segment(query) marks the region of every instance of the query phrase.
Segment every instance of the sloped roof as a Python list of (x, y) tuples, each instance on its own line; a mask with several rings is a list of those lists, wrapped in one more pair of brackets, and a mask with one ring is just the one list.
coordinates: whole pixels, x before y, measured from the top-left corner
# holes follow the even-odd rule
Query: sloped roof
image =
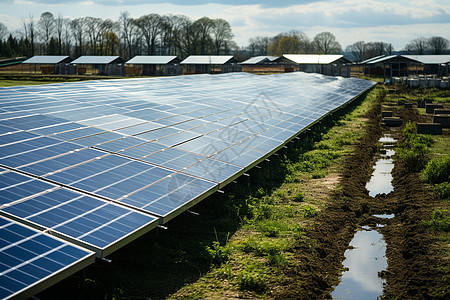
[(344, 58), (343, 55), (315, 54), (286, 54), (282, 56), (298, 64), (329, 64), (334, 62), (342, 58)]
[(424, 64), (443, 64), (450, 63), (450, 55), (402, 55), (402, 57), (417, 61)]
[(364, 64), (375, 64), (387, 61), (393, 59), (397, 58), (401, 58), (412, 61), (424, 64), (445, 64), (450, 63), (450, 55), (391, 55), (387, 56), (380, 56), (380, 58), (376, 59), (367, 60), (361, 63)]
[(57, 64), (69, 59), (69, 56), (53, 56), (47, 55), (49, 56), (34, 56), (24, 61), (23, 63), (28, 64)]
[(73, 63), (71, 64), (109, 64), (117, 60), (121, 60), (120, 56), (82, 56), (71, 62)]
[(384, 55), (378, 55), (380, 56), (376, 56), (365, 60), (359, 63), (362, 64), (366, 64), (372, 61), (374, 61), (382, 58), (386, 56)]
[(375, 64), (389, 60), (394, 58), (401, 57), (400, 55), (391, 55), (387, 56), (383, 56), (377, 59), (372, 60), (366, 63), (369, 64)]
[(245, 61), (240, 63), (241, 64), (249, 64), (247, 65), (260, 64), (266, 62), (271, 62), (279, 58), (278, 56), (254, 56), (256, 57), (249, 58), (249, 59)]
[(175, 60), (177, 60), (177, 56), (136, 56), (126, 62), (126, 64), (167, 64), (172, 62)]
[(180, 64), (198, 64), (200, 65), (204, 64), (211, 65), (209, 64), (216, 65), (220, 65), (225, 64), (233, 60), (233, 56), (229, 55), (230, 56), (220, 56), (200, 55), (191, 55), (181, 62)]

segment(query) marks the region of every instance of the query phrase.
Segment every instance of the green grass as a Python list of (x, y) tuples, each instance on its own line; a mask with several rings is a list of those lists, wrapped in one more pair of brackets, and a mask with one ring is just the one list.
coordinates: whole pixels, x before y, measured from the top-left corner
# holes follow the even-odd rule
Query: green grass
[(433, 141), (432, 145), (430, 149), (431, 154), (430, 155), (431, 159), (425, 168), (422, 173), (423, 180), (424, 180), (434, 185), (435, 193), (438, 198), (445, 200), (450, 200), (450, 177), (449, 172), (450, 158), (449, 154), (448, 149), (450, 149), (450, 139), (445, 136), (432, 136)]
[(401, 160), (405, 163), (406, 167), (411, 171), (416, 172), (420, 171), (426, 166), (428, 158), (425, 156), (430, 152), (430, 148), (433, 142), (433, 140), (429, 135), (417, 134), (415, 124), (408, 122), (405, 126), (403, 130), (403, 135), (404, 139), (398, 146), (396, 151), (399, 158)]
[(450, 91), (448, 90), (443, 90), (436, 88), (418, 88), (420, 89), (416, 89), (412, 92), (417, 98), (422, 99), (430, 101), (437, 103), (438, 102), (443, 103), (450, 102)]
[(23, 80), (0, 80), (0, 87), (22, 86), (31, 85), (41, 85), (46, 84), (55, 83), (55, 81), (41, 81)]
[(426, 180), (430, 183), (439, 184), (439, 183), (450, 182), (450, 154), (442, 157), (433, 159), (429, 161), (425, 168), (423, 172)]
[(431, 220), (425, 223), (432, 229), (432, 230), (440, 232), (444, 232), (448, 233), (450, 230), (450, 219), (447, 210), (441, 210), (437, 209), (439, 210), (434, 210), (431, 217)]
[(105, 76), (91, 75), (46, 75), (24, 74), (19, 73), (15, 74), (0, 73), (0, 87), (22, 86), (31, 85), (38, 85), (55, 83), (68, 82), (73, 82), (89, 80), (97, 80), (102, 79), (104, 80), (111, 79), (128, 78), (126, 77)]

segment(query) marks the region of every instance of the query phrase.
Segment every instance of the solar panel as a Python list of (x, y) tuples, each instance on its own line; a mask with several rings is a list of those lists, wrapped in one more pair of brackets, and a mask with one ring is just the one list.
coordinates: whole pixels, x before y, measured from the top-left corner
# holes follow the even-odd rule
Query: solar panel
[(84, 268), (88, 265), (94, 262), (95, 256), (93, 252), (66, 242), (62, 240), (0, 216), (0, 298), (4, 299), (15, 298), (28, 298), (70, 275)]
[(0, 214), (41, 230), (47, 230), (53, 234), (96, 252), (98, 256), (103, 257), (116, 250), (128, 240), (135, 238), (156, 227), (158, 223), (158, 218), (143, 214), (125, 207), (72, 190), (60, 187), (51, 183), (11, 171), (3, 171), (0, 175)]
[[(371, 87), (374, 83), (354, 78), (346, 79), (298, 73), (269, 76), (258, 76), (243, 73), (215, 76), (204, 75), (189, 77), (100, 81), (52, 85), (43, 87), (18, 87), (1, 89), (5, 92), (0, 107), (6, 111), (0, 114), (0, 127), (3, 132), (0, 145), (0, 165), (16, 168), (32, 176), (41, 177), (56, 184), (110, 201), (131, 205), (136, 197), (140, 202), (134, 208), (159, 217), (163, 223), (173, 217), (169, 215), (173, 208), (152, 210), (156, 203), (171, 193), (169, 179), (178, 177), (185, 178), (187, 182), (201, 182), (198, 194), (183, 198), (186, 202), (178, 202), (180, 207), (186, 207), (192, 199), (203, 198), (202, 192), (209, 193), (223, 186), (268, 156), (314, 122)], [(161, 190), (144, 201), (140, 196), (157, 187)], [(53, 107), (56, 100), (59, 108)], [(177, 186), (175, 190), (184, 190)]]
[(344, 105), (374, 85), (376, 83), (354, 78), (338, 78), (312, 74), (297, 73), (263, 76), (240, 73), (219, 75), (202, 75), (161, 78), (110, 80), (55, 84), (42, 86), (0, 88), (0, 214), (39, 230), (46, 230), (56, 236), (91, 250), (98, 256), (103, 257), (158, 225), (170, 220), (227, 184), (280, 149), (295, 136), (328, 114)]

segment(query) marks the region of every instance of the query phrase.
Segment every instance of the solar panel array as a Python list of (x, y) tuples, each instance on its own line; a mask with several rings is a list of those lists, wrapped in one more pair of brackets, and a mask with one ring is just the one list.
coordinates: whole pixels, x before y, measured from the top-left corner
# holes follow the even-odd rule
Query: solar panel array
[(51, 284), (47, 281), (54, 281), (55, 277), (59, 276), (63, 278), (83, 268), (93, 262), (95, 258), (94, 253), (50, 236), (46, 234), (7, 219), (0, 217), (0, 298), (3, 299), (20, 295), (23, 298), (33, 296), (34, 291), (39, 291)]
[(97, 256), (103, 257), (140, 235), (169, 220), (219, 189), (276, 151), (300, 132), (327, 114), (337, 109), (371, 87), (375, 83), (354, 78), (346, 79), (299, 73), (264, 76), (236, 73), (223, 75), (201, 75), (166, 78), (114, 80), (56, 84), (41, 86), (15, 87), (0, 89), (0, 214), (6, 217), (52, 234), (96, 252)]

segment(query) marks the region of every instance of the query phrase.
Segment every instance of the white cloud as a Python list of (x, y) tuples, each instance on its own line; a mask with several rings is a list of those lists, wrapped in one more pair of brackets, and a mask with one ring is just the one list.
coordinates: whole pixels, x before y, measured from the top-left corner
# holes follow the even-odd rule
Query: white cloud
[(10, 30), (18, 29), (21, 25), (21, 18), (28, 18), (30, 13), (37, 19), (42, 12), (46, 11), (72, 18), (87, 16), (105, 18), (118, 19), (121, 11), (129, 10), (131, 17), (138, 17), (147, 13), (170, 14), (184, 14), (194, 19), (205, 16), (226, 19), (232, 26), (236, 42), (243, 46), (247, 44), (249, 38), (257, 36), (273, 36), (279, 33), (294, 29), (303, 31), (311, 37), (322, 31), (329, 31), (335, 34), (343, 47), (359, 40), (370, 41), (383, 41), (393, 43), (395, 49), (400, 50), (409, 41), (419, 36), (429, 36), (438, 35), (450, 39), (450, 34), (447, 29), (450, 18), (450, 4), (448, 0), (398, 0), (394, 2), (386, 0), (349, 0), (335, 1), (331, 0), (315, 1), (308, 0), (302, 1), (245, 1), (246, 5), (241, 5), (242, 1), (199, 0), (189, 2), (178, 0), (163, 0), (145, 1), (141, 0), (123, 1), (115, 0), (111, 2), (102, 0), (82, 1), (75, 0), (71, 1), (49, 0), (32, 1), (24, 0), (10, 0), (0, 4), (0, 21), (7, 25)]

